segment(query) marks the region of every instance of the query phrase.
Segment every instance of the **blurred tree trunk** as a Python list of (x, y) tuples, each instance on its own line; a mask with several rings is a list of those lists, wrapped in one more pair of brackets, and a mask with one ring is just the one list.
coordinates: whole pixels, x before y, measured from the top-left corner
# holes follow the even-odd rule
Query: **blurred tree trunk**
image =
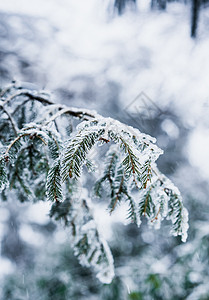
[(192, 0), (192, 9), (191, 26), (191, 37), (194, 38), (196, 37), (197, 33), (198, 22), (199, 18), (200, 4), (200, 0)]
[(152, 10), (157, 9), (164, 10), (166, 9), (167, 1), (168, 0), (152, 0), (151, 3), (151, 8)]
[(125, 9), (127, 4), (134, 4), (135, 7), (136, 5), (136, 0), (115, 0), (115, 1), (114, 5), (117, 10), (119, 15), (123, 14), (123, 13)]

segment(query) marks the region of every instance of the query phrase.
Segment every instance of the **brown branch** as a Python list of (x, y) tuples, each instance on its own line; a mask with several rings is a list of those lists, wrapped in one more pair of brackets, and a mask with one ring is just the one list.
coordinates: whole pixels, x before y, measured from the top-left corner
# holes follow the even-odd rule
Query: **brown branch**
[(101, 138), (100, 136), (99, 141), (105, 141), (103, 142), (107, 143), (111, 141), (108, 139), (106, 139), (102, 137)]
[(16, 137), (10, 144), (7, 149), (5, 153), (5, 156), (7, 156), (10, 150), (15, 143), (21, 138), (25, 136), (31, 135), (28, 133), (24, 133), (26, 134), (23, 134), (19, 136)]
[(153, 222), (158, 219), (159, 214), (161, 210), (161, 208), (160, 206), (156, 215), (151, 221), (152, 222)]
[(60, 148), (58, 143), (54, 136), (52, 134), (52, 139), (53, 139), (56, 145), (58, 150), (60, 149), (58, 148)]
[[(6, 157), (14, 144), (20, 139), (25, 136), (28, 136), (32, 134), (30, 133), (26, 133), (22, 134), (16, 137), (10, 144), (7, 149), (5, 153), (5, 157)], [(48, 144), (43, 140), (43, 138), (38, 135), (35, 134), (34, 136), (38, 138), (46, 145)]]
[(47, 143), (41, 136), (37, 135), (34, 135), (41, 140), (46, 146), (47, 144)]

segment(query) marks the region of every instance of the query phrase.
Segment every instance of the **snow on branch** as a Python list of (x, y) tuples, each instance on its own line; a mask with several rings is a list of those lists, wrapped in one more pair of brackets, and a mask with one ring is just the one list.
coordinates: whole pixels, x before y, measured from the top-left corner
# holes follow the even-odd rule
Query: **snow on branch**
[[(163, 152), (156, 144), (156, 140), (136, 129), (111, 118), (105, 118), (90, 110), (73, 108), (53, 103), (46, 93), (23, 89), (15, 84), (1, 91), (0, 111), (0, 190), (6, 199), (11, 188), (15, 190), (19, 201), (30, 201), (47, 200), (51, 202), (51, 208), (50, 215), (56, 220), (62, 220), (70, 229), (70, 238), (73, 249), (81, 264), (92, 267), (101, 281), (105, 283), (110, 283), (114, 275), (113, 260), (107, 244), (101, 236), (94, 219), (93, 206), (88, 194), (84, 192), (84, 187), (77, 189), (84, 182), (83, 177), (95, 176), (94, 194), (99, 198), (105, 196), (108, 201), (107, 207), (111, 215), (123, 201), (128, 204), (127, 218), (140, 226), (142, 218), (146, 218), (149, 225), (159, 228), (162, 220), (167, 219), (171, 221), (171, 234), (182, 236), (182, 241), (186, 241), (188, 225), (188, 213), (184, 207), (180, 193), (170, 180), (160, 173), (155, 162)], [(96, 163), (100, 170), (100, 176), (85, 172), (85, 167), (91, 173), (96, 168), (91, 158), (92, 151), (94, 151)], [(98, 146), (106, 145), (105, 149), (109, 147), (105, 155), (101, 157)], [(75, 126), (74, 118), (79, 125)]]

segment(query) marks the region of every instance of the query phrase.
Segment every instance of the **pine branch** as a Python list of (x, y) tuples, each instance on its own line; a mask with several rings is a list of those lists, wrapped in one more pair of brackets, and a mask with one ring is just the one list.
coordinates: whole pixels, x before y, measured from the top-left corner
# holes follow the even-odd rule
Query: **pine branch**
[(160, 149), (153, 144), (155, 141), (150, 138), (150, 140), (139, 132), (134, 132), (137, 131), (127, 126), (125, 129), (122, 123), (119, 130), (119, 127), (114, 133), (112, 129), (109, 134), (111, 138), (114, 142), (119, 144), (125, 155), (122, 164), (124, 167), (126, 176), (134, 178), (132, 179), (137, 189), (146, 188), (148, 183), (151, 179), (153, 170), (152, 169), (152, 165), (161, 153), (162, 153)]
[(35, 133), (31, 134), (31, 132), (27, 133), (26, 133), (18, 135), (10, 144), (7, 149), (5, 153), (5, 157), (7, 157), (13, 146), (14, 147), (20, 139), (26, 136), (30, 136), (31, 139), (35, 137), (39, 139), (46, 145), (47, 145), (46, 141), (39, 135)]
[(94, 192), (95, 196), (100, 197), (98, 198), (102, 198), (102, 192), (103, 188), (102, 184), (106, 181), (107, 177), (105, 176), (104, 176), (99, 180), (97, 180), (94, 186)]
[[(0, 120), (1, 139), (0, 176), (0, 189), (4, 194), (5, 199), (7, 185), (15, 189), (19, 200), (24, 201), (35, 197), (43, 200), (45, 196), (52, 202), (50, 216), (63, 221), (70, 229), (70, 235), (72, 246), (82, 265), (93, 267), (101, 281), (109, 283), (114, 275), (113, 262), (109, 249), (106, 243), (101, 237), (96, 225), (92, 211), (90, 199), (86, 196), (87, 201), (82, 199), (83, 193), (81, 176), (83, 165), (86, 165), (89, 171), (93, 171), (92, 164), (89, 158), (90, 152), (96, 145), (110, 148), (102, 158), (96, 154), (101, 172), (101, 178), (97, 179), (94, 189), (96, 195), (102, 197), (103, 192), (110, 200), (109, 207), (110, 213), (117, 209), (118, 203), (128, 202), (128, 218), (139, 226), (143, 215), (151, 226), (159, 227), (164, 218), (171, 219), (173, 235), (180, 235), (185, 242), (188, 225), (188, 213), (184, 207), (180, 193), (176, 187), (156, 169), (155, 162), (162, 152), (155, 144), (155, 139), (133, 128), (111, 118), (104, 118), (93, 111), (79, 109), (53, 103), (41, 93), (34, 92), (12, 86), (1, 93), (2, 97), (0, 101), (3, 116)], [(71, 130), (65, 136), (70, 117)], [(73, 118), (79, 123), (74, 132)], [(83, 172), (83, 176), (88, 176), (87, 172)]]
[(24, 193), (28, 196), (32, 195), (32, 191), (30, 190), (29, 186), (26, 186), (28, 185), (24, 182), (23, 178), (20, 177), (18, 172), (15, 172), (17, 179), (21, 187), (22, 188)]
[(130, 145), (126, 142), (124, 138), (116, 133), (112, 132), (111, 131), (110, 136), (114, 142), (119, 143), (120, 143), (121, 148), (123, 149), (126, 155), (126, 156), (123, 161), (122, 164), (124, 167), (125, 172), (128, 177), (130, 177), (132, 173), (133, 179), (133, 180), (137, 188), (139, 188), (138, 187), (136, 179), (136, 175), (140, 176), (140, 163), (138, 157), (134, 154), (132, 149)]
[(62, 173), (61, 171), (63, 181), (65, 181), (68, 177), (73, 178), (74, 176), (77, 180), (79, 176), (80, 178), (81, 170), (81, 169), (84, 163), (88, 153), (92, 148), (95, 144), (98, 139), (102, 134), (104, 130), (99, 127), (93, 130), (94, 131), (89, 130), (88, 125), (91, 127), (91, 123), (86, 123), (87, 127), (79, 131), (72, 140), (70, 140), (65, 151), (64, 155), (62, 159)]
[(54, 134), (48, 130), (46, 132), (48, 135), (48, 143), (47, 143), (50, 156), (51, 157), (53, 161), (59, 158), (61, 149), (62, 149), (62, 141), (56, 136), (54, 136)]
[(115, 193), (114, 180), (115, 175), (118, 161), (119, 157), (118, 156), (118, 149), (114, 146), (112, 147), (111, 147), (105, 156), (105, 165), (104, 174), (101, 179), (97, 180), (94, 187), (94, 191), (95, 195), (101, 198), (102, 196), (101, 191), (102, 193), (102, 187), (103, 183), (108, 182), (110, 187), (110, 197), (113, 198)]
[(105, 240), (102, 239), (95, 223), (91, 208), (89, 207), (90, 199), (88, 201), (79, 199), (73, 201), (73, 204), (71, 200), (67, 198), (64, 202), (60, 203), (54, 203), (50, 215), (58, 219), (63, 219), (65, 223), (70, 227), (71, 233), (70, 238), (72, 246), (73, 246), (75, 255), (78, 257), (80, 263), (84, 266), (90, 267), (97, 273), (97, 277), (104, 283), (110, 283), (114, 275), (113, 263), (113, 259), (110, 251)]
[(0, 160), (0, 191), (2, 191), (8, 184), (8, 179), (6, 169), (6, 162), (5, 157), (1, 157)]
[(114, 198), (113, 196), (111, 202), (109, 206), (110, 212), (110, 214), (114, 211), (118, 202), (120, 202), (123, 194), (126, 189), (124, 186), (124, 177), (123, 170), (119, 170), (117, 176), (116, 180), (115, 178), (116, 183), (119, 182), (119, 185), (117, 191), (115, 193)]
[(141, 174), (140, 181), (142, 182), (142, 186), (145, 190), (147, 187), (147, 185), (149, 181), (151, 182), (152, 173), (151, 162), (150, 160), (147, 160), (141, 168)]
[(151, 195), (151, 191), (152, 187), (149, 188), (145, 193), (144, 191), (144, 195), (141, 198), (140, 202), (139, 203), (139, 215), (141, 216), (143, 215), (148, 217), (148, 218), (152, 215), (154, 208), (152, 199)]
[(54, 163), (53, 167), (49, 170), (47, 178), (46, 187), (46, 191), (47, 199), (53, 202), (62, 202), (63, 198), (62, 192), (61, 179), (60, 161), (59, 160)]
[(127, 193), (126, 196), (127, 196), (127, 200), (125, 201), (128, 201), (129, 205), (128, 214), (127, 218), (131, 220), (131, 221), (139, 226), (140, 224), (140, 218), (138, 218), (137, 214), (137, 210), (135, 202), (131, 196)]
[(158, 210), (156, 215), (155, 216), (151, 221), (152, 222), (156, 221), (157, 219), (158, 221), (158, 217), (161, 211), (161, 205)]
[[(187, 210), (183, 207), (182, 200), (180, 194), (176, 193), (169, 189), (170, 194), (171, 192), (169, 203), (168, 202), (169, 208), (169, 214), (168, 218), (171, 220), (172, 224), (172, 228), (171, 232), (174, 236), (181, 235), (182, 237), (182, 241), (184, 241), (185, 242), (187, 238), (188, 222), (188, 214)], [(166, 193), (168, 193), (168, 189), (167, 188)]]
[(137, 188), (138, 188), (138, 186), (136, 180), (136, 173), (139, 177), (141, 175), (140, 171), (140, 167), (141, 167), (140, 163), (137, 157), (133, 152), (130, 146), (125, 142), (123, 138), (120, 138), (121, 141), (124, 147), (125, 153), (127, 153), (127, 155), (123, 161), (122, 164), (123, 164), (125, 168), (125, 172), (129, 174), (132, 172), (133, 174), (133, 180)]

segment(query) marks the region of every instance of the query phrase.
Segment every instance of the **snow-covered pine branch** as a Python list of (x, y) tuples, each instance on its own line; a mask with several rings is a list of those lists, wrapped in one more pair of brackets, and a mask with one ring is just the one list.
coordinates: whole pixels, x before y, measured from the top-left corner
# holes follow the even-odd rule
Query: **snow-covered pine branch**
[[(100, 170), (100, 178), (95, 178), (94, 193), (97, 197), (101, 197), (105, 194), (108, 200), (107, 207), (111, 215), (117, 208), (120, 202), (128, 202), (128, 207), (127, 217), (139, 226), (143, 217), (147, 218), (149, 224), (159, 228), (163, 219), (171, 220), (171, 234), (182, 236), (182, 241), (186, 241), (188, 225), (188, 214), (183, 205), (181, 196), (177, 188), (157, 168), (155, 162), (162, 152), (155, 144), (155, 139), (131, 127), (111, 118), (104, 118), (93, 111), (68, 107), (53, 103), (47, 93), (25, 90), (15, 84), (1, 91), (0, 110), (0, 187), (2, 199), (6, 200), (11, 189), (15, 189), (19, 201), (37, 201), (46, 199), (52, 203), (50, 214), (55, 220), (62, 220), (70, 229), (70, 237), (74, 251), (81, 264), (94, 268), (99, 279), (105, 283), (110, 283), (114, 275), (113, 260), (107, 244), (103, 239), (97, 228), (93, 213), (93, 204), (82, 183), (82, 178), (90, 175), (82, 170), (87, 167), (89, 171), (93, 170), (90, 152), (95, 151)], [(105, 156), (101, 158), (97, 147), (105, 144), (110, 147)], [(74, 125), (74, 118), (78, 124)]]

